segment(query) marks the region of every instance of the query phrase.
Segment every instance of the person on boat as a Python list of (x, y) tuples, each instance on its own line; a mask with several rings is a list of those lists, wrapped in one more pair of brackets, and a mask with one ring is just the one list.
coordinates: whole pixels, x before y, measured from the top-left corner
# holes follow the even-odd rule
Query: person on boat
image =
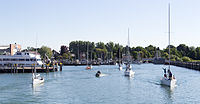
[(172, 74), (169, 68), (168, 71), (169, 79), (172, 80)]
[(166, 68), (163, 68), (164, 72), (164, 77), (166, 77), (167, 79)]

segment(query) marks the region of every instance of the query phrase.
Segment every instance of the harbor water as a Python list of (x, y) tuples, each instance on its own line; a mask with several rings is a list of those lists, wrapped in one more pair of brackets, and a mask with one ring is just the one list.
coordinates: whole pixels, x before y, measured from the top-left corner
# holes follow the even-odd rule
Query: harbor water
[[(175, 88), (171, 89), (168, 87), (160, 85), (160, 80), (163, 75), (163, 68), (168, 67), (164, 65), (142, 64), (141, 65), (133, 64), (133, 70), (135, 71), (135, 75), (132, 79), (124, 76), (124, 69), (121, 71), (118, 70), (118, 66), (114, 65), (93, 66), (93, 70), (85, 70), (85, 66), (64, 66), (62, 72), (41, 73), (41, 76), (44, 76), (45, 80), (45, 83), (38, 86), (32, 87), (31, 81), (32, 75), (31, 73), (7, 74), (0, 74), (0, 104), (146, 104), (174, 104), (193, 103), (200, 104), (200, 82), (200, 72), (194, 70), (173, 66), (171, 66), (171, 71), (175, 76), (177, 80), (177, 84)], [(95, 77), (95, 74), (99, 69), (105, 76), (98, 78)]]

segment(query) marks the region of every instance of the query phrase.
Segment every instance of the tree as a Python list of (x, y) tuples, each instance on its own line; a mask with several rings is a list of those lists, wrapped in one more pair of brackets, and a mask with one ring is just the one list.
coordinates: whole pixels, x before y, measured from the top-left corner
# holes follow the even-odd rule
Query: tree
[(68, 53), (69, 51), (67, 46), (62, 45), (60, 49), (60, 55), (63, 55), (64, 53)]
[(185, 56), (182, 58), (183, 62), (188, 62), (192, 60), (188, 57)]
[(189, 57), (193, 59), (197, 59), (197, 53), (195, 49), (195, 47), (189, 47), (189, 51), (188, 56)]
[(47, 58), (51, 58), (53, 53), (52, 54), (51, 48), (50, 48), (46, 46), (42, 46), (38, 51), (40, 54), (42, 59), (44, 59), (46, 57), (45, 54), (49, 57)]
[(182, 57), (184, 56), (188, 56), (187, 55), (189, 51), (189, 47), (184, 44), (180, 44), (177, 48), (177, 50), (181, 53)]

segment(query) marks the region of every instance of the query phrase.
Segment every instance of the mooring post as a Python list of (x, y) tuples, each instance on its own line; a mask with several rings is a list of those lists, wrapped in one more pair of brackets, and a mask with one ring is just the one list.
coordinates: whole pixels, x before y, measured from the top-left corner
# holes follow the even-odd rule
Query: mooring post
[(55, 64), (53, 62), (53, 72), (55, 72)]
[(24, 65), (22, 66), (23, 70), (23, 74), (24, 72)]
[(62, 63), (60, 63), (60, 71), (62, 71)]
[(58, 63), (56, 63), (56, 71), (58, 71)]

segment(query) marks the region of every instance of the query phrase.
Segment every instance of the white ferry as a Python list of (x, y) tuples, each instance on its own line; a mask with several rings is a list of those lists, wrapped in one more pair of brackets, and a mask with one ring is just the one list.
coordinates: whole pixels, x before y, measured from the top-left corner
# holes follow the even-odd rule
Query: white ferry
[(17, 52), (13, 55), (0, 55), (0, 65), (3, 66), (8, 65), (12, 65), (16, 64), (20, 66), (34, 66), (32, 65), (36, 64), (36, 66), (40, 66), (44, 63), (41, 61), (40, 55), (39, 54), (35, 55), (35, 53), (31, 52)]

